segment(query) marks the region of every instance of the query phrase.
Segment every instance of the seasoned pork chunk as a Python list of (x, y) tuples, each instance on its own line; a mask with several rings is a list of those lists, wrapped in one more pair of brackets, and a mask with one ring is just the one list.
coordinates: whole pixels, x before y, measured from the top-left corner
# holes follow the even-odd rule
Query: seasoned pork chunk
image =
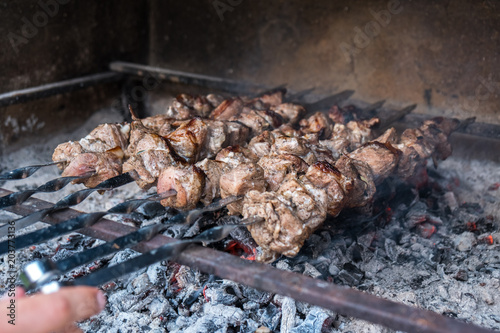
[(288, 174), (292, 173), (305, 172), (309, 166), (299, 157), (294, 155), (288, 154), (282, 154), (280, 155), (271, 155), (262, 157), (258, 162), (259, 166), (261, 166), (264, 171), (264, 176), (268, 184), (268, 190), (272, 191), (276, 191), (280, 186), (283, 181)]
[(244, 217), (259, 216), (264, 218), (266, 222), (248, 226), (253, 238), (262, 248), (265, 257), (274, 257), (272, 253), (279, 253), (289, 256), (295, 256), (302, 246), (304, 242), (319, 225), (323, 222), (326, 217), (327, 195), (325, 191), (316, 188), (303, 176), (299, 180), (289, 175), (277, 192), (267, 192), (251, 191), (245, 196), (242, 213)]
[(271, 110), (280, 115), (287, 124), (293, 125), (297, 123), (307, 111), (301, 105), (289, 103), (284, 103), (280, 104), (273, 108)]
[(94, 129), (90, 134), (80, 140), (80, 144), (85, 152), (102, 152), (119, 147), (124, 151), (127, 147), (129, 134), (130, 129), (128, 125), (116, 124), (101, 124)]
[(122, 172), (122, 165), (121, 165), (123, 154), (120, 148), (116, 148), (115, 151), (111, 150), (103, 153), (82, 153), (75, 157), (64, 170), (62, 174), (63, 177), (70, 176), (81, 176), (89, 172), (95, 172), (95, 175), (82, 181), (87, 187), (91, 188), (108, 179), (120, 175)]
[(207, 137), (208, 127), (200, 118), (195, 118), (182, 125), (172, 132), (166, 137), (170, 145), (178, 156), (188, 163), (193, 163), (199, 159), (199, 155)]
[(157, 192), (162, 193), (169, 190), (175, 190), (177, 194), (161, 201), (161, 205), (183, 210), (187, 210), (195, 208), (203, 193), (205, 182), (205, 175), (200, 169), (192, 165), (188, 165), (184, 166), (173, 166), (163, 169), (158, 179)]
[(349, 154), (349, 157), (356, 160), (364, 162), (370, 166), (374, 179), (375, 184), (380, 184), (383, 180), (391, 175), (397, 166), (401, 152), (388, 143), (383, 144), (377, 141), (373, 141), (362, 146)]
[(221, 120), (228, 120), (237, 115), (241, 113), (244, 105), (242, 99), (238, 98), (231, 99), (225, 100), (221, 103), (220, 103), (216, 109), (214, 109), (210, 115), (210, 119)]
[(336, 163), (335, 166), (344, 176), (352, 179), (352, 186), (349, 191), (346, 191), (345, 203), (345, 207), (350, 208), (361, 207), (369, 204), (372, 200), (376, 190), (375, 184), (373, 180), (373, 175), (370, 167), (367, 163), (353, 159), (343, 154)]
[[(264, 176), (264, 172), (260, 166), (254, 163), (242, 163), (220, 176), (220, 187), (221, 197), (224, 198), (230, 196), (242, 196), (249, 192), (250, 190), (265, 191), (267, 186)], [(227, 206), (231, 214), (241, 214), (242, 202), (236, 202)]]
[(328, 197), (327, 202), (327, 212), (332, 216), (337, 216), (345, 206), (345, 194), (353, 188), (353, 180), (343, 175), (337, 168), (326, 162), (317, 162), (307, 170), (306, 176), (313, 185), (326, 191)]
[(202, 194), (201, 201), (204, 205), (208, 205), (215, 199), (220, 197), (220, 179), (222, 175), (230, 171), (231, 166), (223, 162), (213, 160), (209, 159), (205, 159), (195, 164), (196, 166), (204, 172), (206, 176), (205, 179), (205, 186)]
[(331, 135), (333, 126), (327, 116), (321, 112), (317, 112), (311, 116), (306, 119), (302, 119), (299, 124), (303, 133), (317, 133), (321, 139), (329, 138)]

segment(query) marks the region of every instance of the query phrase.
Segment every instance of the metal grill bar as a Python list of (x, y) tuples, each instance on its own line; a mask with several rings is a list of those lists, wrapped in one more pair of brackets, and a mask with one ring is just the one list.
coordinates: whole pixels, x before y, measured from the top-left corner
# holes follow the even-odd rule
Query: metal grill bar
[[(468, 333), (473, 332), (493, 332), (493, 331), (469, 324), (428, 311), (386, 300), (345, 287), (336, 285), (295, 273), (278, 270), (270, 266), (250, 261), (222, 252), (200, 246), (191, 246), (178, 256), (176, 261), (180, 264), (189, 266), (205, 273), (212, 274), (258, 289), (291, 297), (296, 300), (330, 309), (344, 315), (351, 316), (386, 326), (393, 329), (411, 332), (443, 333), (448, 332)], [(103, 219), (91, 227), (78, 231), (83, 234), (108, 241), (137, 230), (138, 229), (112, 221)], [(29, 214), (36, 210), (51, 207), (51, 203), (31, 198), (27, 204), (10, 207), (6, 210), (19, 214)], [(144, 253), (176, 240), (162, 235), (158, 235), (147, 242), (139, 243), (134, 249)], [(63, 219), (74, 217), (82, 213), (69, 209), (45, 218), (44, 221), (51, 224), (56, 224)], [(8, 195), (10, 191), (0, 189), (0, 195)]]
[(9, 92), (0, 94), (0, 106), (5, 106), (22, 103), (59, 94), (73, 91), (85, 88), (91, 86), (103, 83), (120, 81), (123, 77), (122, 74), (114, 72), (105, 72), (103, 73), (95, 74), (68, 80), (56, 82), (29, 88)]

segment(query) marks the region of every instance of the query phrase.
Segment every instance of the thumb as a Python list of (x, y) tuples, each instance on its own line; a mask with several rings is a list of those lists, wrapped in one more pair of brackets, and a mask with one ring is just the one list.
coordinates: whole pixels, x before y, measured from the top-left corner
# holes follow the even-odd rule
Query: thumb
[(15, 326), (7, 329), (15, 328), (15, 330), (6, 332), (24, 332), (43, 333), (62, 330), (66, 328), (72, 323), (86, 319), (98, 313), (104, 309), (106, 301), (103, 292), (93, 287), (80, 286), (78, 287), (67, 287), (61, 288), (58, 292), (46, 295), (41, 294), (16, 300), (17, 306), (16, 312), (17, 316)]

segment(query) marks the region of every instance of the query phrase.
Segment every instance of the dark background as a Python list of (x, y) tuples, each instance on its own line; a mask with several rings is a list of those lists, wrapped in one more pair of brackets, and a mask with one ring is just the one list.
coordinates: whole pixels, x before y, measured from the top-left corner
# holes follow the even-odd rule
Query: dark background
[[(170, 0), (130, 1), (126, 0), (90, 1), (65, 0), (67, 4), (61, 4), (56, 14), (39, 27), (37, 33), (15, 51), (9, 39), (12, 33), (22, 36), (23, 18), (33, 23), (34, 17), (41, 9), (37, 1), (20, 0), (16, 1), (0, 1), (0, 93), (106, 71), (111, 61), (120, 60), (273, 85), (287, 84), (294, 90), (316, 87), (317, 94), (328, 94), (346, 89), (356, 89), (354, 98), (370, 102), (386, 98), (389, 105), (400, 106), (417, 103), (419, 108), (415, 112), (467, 117), (473, 114), (482, 122), (500, 123), (500, 72), (499, 68), (500, 34), (500, 4), (496, 1), (345, 1), (319, 0), (315, 1), (281, 0), (272, 1), (214, 0), (174, 1)], [(100, 105), (110, 103), (119, 91), (112, 84), (65, 96), (58, 96), (25, 104), (0, 108), (0, 131), (4, 132), (2, 140), (7, 141), (9, 129), (3, 125), (7, 116), (25, 119), (35, 112), (50, 109), (57, 121), (43, 130), (46, 134), (75, 117), (84, 119)], [(380, 25), (372, 13), (388, 12), (390, 6), (398, 9), (398, 14), (391, 14), (389, 24)], [(375, 31), (361, 46), (357, 29)], [(341, 45), (360, 52), (346, 58)]]

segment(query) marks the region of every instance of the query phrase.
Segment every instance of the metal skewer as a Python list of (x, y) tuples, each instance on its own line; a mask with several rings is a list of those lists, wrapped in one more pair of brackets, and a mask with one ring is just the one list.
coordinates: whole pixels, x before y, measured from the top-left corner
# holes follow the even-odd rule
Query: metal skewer
[(108, 267), (78, 279), (69, 284), (64, 282), (63, 284), (52, 280), (58, 276), (57, 266), (49, 263), (38, 262), (33, 262), (25, 267), (21, 275), (21, 280), (25, 283), (26, 287), (40, 287), (43, 293), (56, 292), (61, 285), (78, 285), (99, 286), (114, 279), (133, 272), (162, 260), (168, 260), (174, 258), (191, 244), (196, 243), (208, 244), (222, 240), (228, 236), (235, 228), (261, 222), (265, 219), (258, 217), (253, 217), (243, 220), (238, 224), (231, 224), (213, 227), (190, 239), (184, 239), (167, 244), (114, 266)]
[[(39, 221), (51, 213), (79, 204), (91, 194), (96, 191), (104, 191), (113, 189), (129, 183), (135, 180), (135, 176), (131, 171), (117, 176), (104, 181), (93, 188), (87, 189), (83, 189), (65, 197), (56, 203), (51, 207), (37, 211), (32, 214), (28, 215), (17, 220), (13, 221), (17, 231), (18, 230), (22, 229)], [(0, 227), (0, 238), (8, 234), (8, 228), (13, 224), (7, 224)]]
[[(30, 263), (29, 265), (34, 265), (42, 267), (50, 267), (60, 275), (65, 273), (81, 265), (85, 264), (102, 257), (134, 246), (140, 242), (149, 240), (159, 233), (163, 231), (174, 224), (192, 224), (202, 213), (218, 210), (231, 203), (241, 199), (242, 198), (233, 196), (221, 200), (206, 207), (175, 215), (165, 223), (161, 224), (155, 224), (141, 228), (133, 232), (93, 248), (81, 252), (57, 262), (54, 262), (48, 259)], [(31, 280), (30, 284), (39, 284), (39, 281)]]
[(6, 196), (0, 197), (0, 209), (10, 206), (21, 204), (34, 194), (43, 192), (44, 193), (53, 192), (58, 191), (63, 188), (71, 182), (75, 180), (80, 180), (91, 177), (94, 173), (93, 172), (81, 176), (61, 177), (50, 181), (34, 189), (27, 190), (19, 192), (12, 193)]
[(54, 165), (65, 162), (66, 161), (58, 161), (56, 162), (52, 162), (44, 164), (35, 165), (27, 166), (15, 169), (2, 174), (0, 174), (0, 180), (14, 180), (23, 179), (28, 177), (32, 175), (41, 168), (44, 167)]
[[(104, 212), (96, 212), (83, 214), (55, 225), (26, 234), (16, 238), (15, 246), (17, 250), (51, 239), (82, 228), (88, 227), (94, 224), (104, 216), (110, 214), (128, 214), (135, 210), (145, 203), (154, 200), (160, 200), (176, 194), (176, 190), (170, 190), (145, 199), (134, 199), (119, 204)], [(0, 256), (8, 252), (9, 240), (0, 243)]]

